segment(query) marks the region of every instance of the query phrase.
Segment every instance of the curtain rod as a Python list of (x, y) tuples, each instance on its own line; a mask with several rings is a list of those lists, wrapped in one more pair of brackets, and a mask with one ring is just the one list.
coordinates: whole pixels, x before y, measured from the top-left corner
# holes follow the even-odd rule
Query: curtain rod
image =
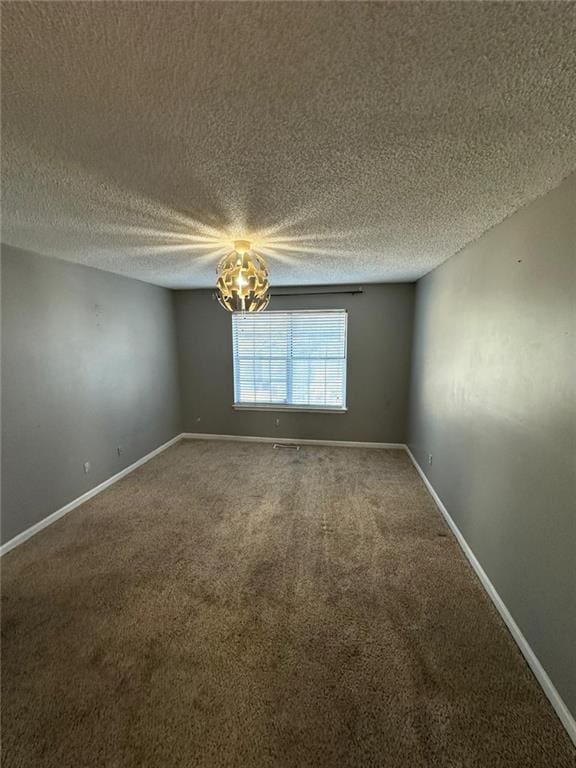
[(363, 294), (363, 286), (335, 286), (285, 287), (280, 286), (275, 288), (271, 287), (269, 292), (271, 296), (290, 296), (313, 295), (348, 294)]

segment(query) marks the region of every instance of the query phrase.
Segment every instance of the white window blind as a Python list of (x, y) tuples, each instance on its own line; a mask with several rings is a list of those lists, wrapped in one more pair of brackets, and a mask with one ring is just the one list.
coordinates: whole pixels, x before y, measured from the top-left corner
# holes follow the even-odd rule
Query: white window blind
[(236, 313), (232, 314), (235, 405), (277, 405), (297, 408), (346, 409), (346, 360), (347, 314), (345, 310), (322, 311), (268, 311), (256, 314)]

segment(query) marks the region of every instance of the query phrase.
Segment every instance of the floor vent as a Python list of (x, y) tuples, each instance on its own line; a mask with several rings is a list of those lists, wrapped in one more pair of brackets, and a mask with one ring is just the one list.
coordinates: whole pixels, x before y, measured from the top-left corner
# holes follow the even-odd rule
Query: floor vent
[(288, 444), (274, 443), (273, 446), (274, 449), (287, 449), (299, 451), (300, 449), (300, 445), (294, 444)]

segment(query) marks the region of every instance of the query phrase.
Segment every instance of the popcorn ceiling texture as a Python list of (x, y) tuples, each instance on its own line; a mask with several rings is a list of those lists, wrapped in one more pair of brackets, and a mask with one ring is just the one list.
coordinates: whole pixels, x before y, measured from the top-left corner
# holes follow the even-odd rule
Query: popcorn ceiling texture
[(4, 4), (2, 16), (3, 241), (20, 247), (106, 269), (169, 287), (213, 286), (216, 262), (234, 236), (252, 237), (269, 260), (273, 285), (415, 280), (528, 201), (549, 191), (576, 167), (576, 5), (572, 3), (468, 3), (402, 2), (396, 3), (42, 2)]

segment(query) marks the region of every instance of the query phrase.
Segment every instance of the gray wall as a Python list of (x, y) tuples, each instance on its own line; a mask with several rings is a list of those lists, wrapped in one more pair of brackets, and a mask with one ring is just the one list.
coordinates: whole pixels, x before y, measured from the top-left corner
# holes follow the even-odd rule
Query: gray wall
[[(179, 399), (173, 304), (171, 291), (94, 269), (21, 251), (2, 245), (2, 542), (6, 541), (180, 433)], [(91, 473), (83, 474), (84, 461), (91, 461)], [(117, 446), (125, 451), (118, 457)]]
[(576, 175), (505, 221), (418, 282), (409, 441), (412, 451), (569, 708), (576, 716), (576, 394), (575, 387), (576, 313)]
[[(270, 310), (344, 308), (348, 310), (348, 351), (347, 414), (324, 413), (240, 412), (232, 410), (233, 386), (231, 316), (213, 300), (211, 291), (178, 291), (176, 298), (180, 369), (184, 430), (188, 432), (362, 441), (405, 442), (406, 432), (414, 290), (413, 284), (367, 285), (361, 295), (273, 296)], [(277, 417), (281, 425), (275, 427)]]

